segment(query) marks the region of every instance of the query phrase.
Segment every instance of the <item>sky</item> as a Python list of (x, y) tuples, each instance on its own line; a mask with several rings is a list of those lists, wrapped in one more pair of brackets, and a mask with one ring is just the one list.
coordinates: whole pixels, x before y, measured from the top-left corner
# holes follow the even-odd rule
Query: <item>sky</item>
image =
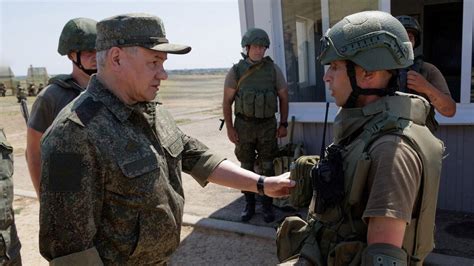
[(126, 13), (146, 13), (158, 16), (164, 21), (167, 39), (172, 43), (191, 45), (192, 51), (186, 55), (169, 55), (165, 65), (165, 69), (224, 68), (229, 68), (240, 59), (241, 48), (240, 43), (241, 33), (237, 0), (85, 0), (0, 0), (0, 66), (10, 66), (16, 76), (26, 75), (29, 66), (40, 67), (46, 67), (49, 74), (71, 73), (72, 69), (72, 62), (65, 56), (60, 56), (57, 51), (59, 37), (63, 27), (69, 19), (80, 17), (87, 17), (99, 21), (105, 18)]

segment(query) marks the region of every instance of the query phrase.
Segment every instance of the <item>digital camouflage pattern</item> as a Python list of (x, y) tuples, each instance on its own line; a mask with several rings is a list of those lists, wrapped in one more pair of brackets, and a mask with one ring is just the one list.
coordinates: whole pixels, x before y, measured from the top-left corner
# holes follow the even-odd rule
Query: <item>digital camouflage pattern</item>
[(95, 50), (95, 45), (97, 32), (96, 27), (97, 21), (87, 18), (76, 18), (68, 21), (65, 26), (64, 26), (59, 39), (58, 50), (59, 55), (66, 55), (71, 52), (84, 51), (90, 51)]
[[(266, 167), (262, 165), (263, 170), (265, 175), (273, 175), (273, 160), (277, 153), (278, 149), (276, 137), (276, 119), (272, 118), (257, 120), (247, 121), (236, 115), (234, 125), (239, 137), (239, 143), (236, 144), (235, 149), (235, 154), (238, 160), (242, 163), (253, 165), (256, 159), (257, 154), (256, 151), (258, 152), (258, 157), (261, 162), (271, 162), (269, 166)], [(247, 170), (253, 171), (253, 167)]]
[(270, 44), (270, 41), (268, 35), (263, 29), (257, 28), (249, 28), (242, 38), (241, 42), (241, 46), (244, 47), (251, 45), (251, 44), (264, 46), (268, 48)]
[(21, 245), (18, 237), (14, 220), (14, 214), (12, 205), (13, 199), (13, 183), (12, 179), (13, 173), (13, 147), (8, 143), (5, 135), (3, 129), (0, 128), (0, 190), (1, 194), (0, 201), (0, 265), (21, 265), (21, 260), (20, 253)]
[(97, 35), (96, 47), (97, 51), (107, 50), (113, 47), (120, 47), (139, 46), (153, 50), (175, 54), (187, 54), (191, 49), (191, 47), (185, 45), (171, 44), (166, 37), (163, 21), (157, 16), (140, 13), (134, 14), (127, 14), (115, 16), (100, 21), (97, 25), (98, 37)]
[[(210, 153), (207, 147), (197, 140), (183, 134), (176, 125), (173, 119), (163, 107), (156, 103), (138, 104), (129, 107), (123, 103), (93, 76), (86, 91), (64, 108), (53, 124), (46, 132), (42, 144), (43, 165), (41, 179), (40, 238), (40, 253), (49, 260), (68, 255), (78, 257), (81, 261), (97, 253), (104, 264), (119, 264), (128, 265), (157, 264), (166, 262), (180, 242), (180, 229), (182, 220), (184, 199), (181, 175), (181, 171), (191, 174), (202, 186), (206, 185), (208, 176), (223, 159)], [(98, 252), (90, 252), (92, 248)]]

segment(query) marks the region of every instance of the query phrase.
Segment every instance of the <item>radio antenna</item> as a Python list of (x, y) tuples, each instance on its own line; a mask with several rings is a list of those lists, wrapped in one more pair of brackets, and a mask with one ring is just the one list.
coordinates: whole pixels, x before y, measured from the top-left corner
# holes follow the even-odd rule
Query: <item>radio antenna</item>
[(325, 158), (325, 152), (324, 154), (325, 148), (325, 142), (327, 126), (328, 114), (329, 107), (330, 103), (328, 102), (326, 102), (325, 120), (324, 121), (323, 135), (321, 148), (320, 153), (320, 158), (323, 159)]

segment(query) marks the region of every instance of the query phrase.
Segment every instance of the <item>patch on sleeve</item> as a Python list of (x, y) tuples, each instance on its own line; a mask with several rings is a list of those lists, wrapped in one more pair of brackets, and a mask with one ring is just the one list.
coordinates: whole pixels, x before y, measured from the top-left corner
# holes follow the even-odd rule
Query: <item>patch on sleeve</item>
[(83, 167), (82, 160), (83, 156), (79, 154), (71, 153), (53, 153), (50, 158), (49, 175), (49, 187), (51, 192), (76, 192), (80, 191), (83, 171), (82, 172)]
[(90, 120), (94, 117), (101, 108), (102, 107), (102, 103), (95, 101), (90, 97), (88, 97), (79, 105), (75, 111), (77, 115), (83, 124), (86, 125), (88, 124)]

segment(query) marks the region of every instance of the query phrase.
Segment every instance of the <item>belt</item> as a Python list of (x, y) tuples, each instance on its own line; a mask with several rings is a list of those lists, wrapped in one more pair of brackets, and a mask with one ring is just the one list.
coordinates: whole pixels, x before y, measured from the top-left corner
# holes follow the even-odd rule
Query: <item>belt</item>
[(268, 121), (272, 119), (276, 119), (275, 118), (274, 116), (266, 118), (262, 118), (250, 117), (244, 115), (239, 113), (240, 114), (236, 114), (235, 116), (245, 121), (252, 121), (259, 122)]

